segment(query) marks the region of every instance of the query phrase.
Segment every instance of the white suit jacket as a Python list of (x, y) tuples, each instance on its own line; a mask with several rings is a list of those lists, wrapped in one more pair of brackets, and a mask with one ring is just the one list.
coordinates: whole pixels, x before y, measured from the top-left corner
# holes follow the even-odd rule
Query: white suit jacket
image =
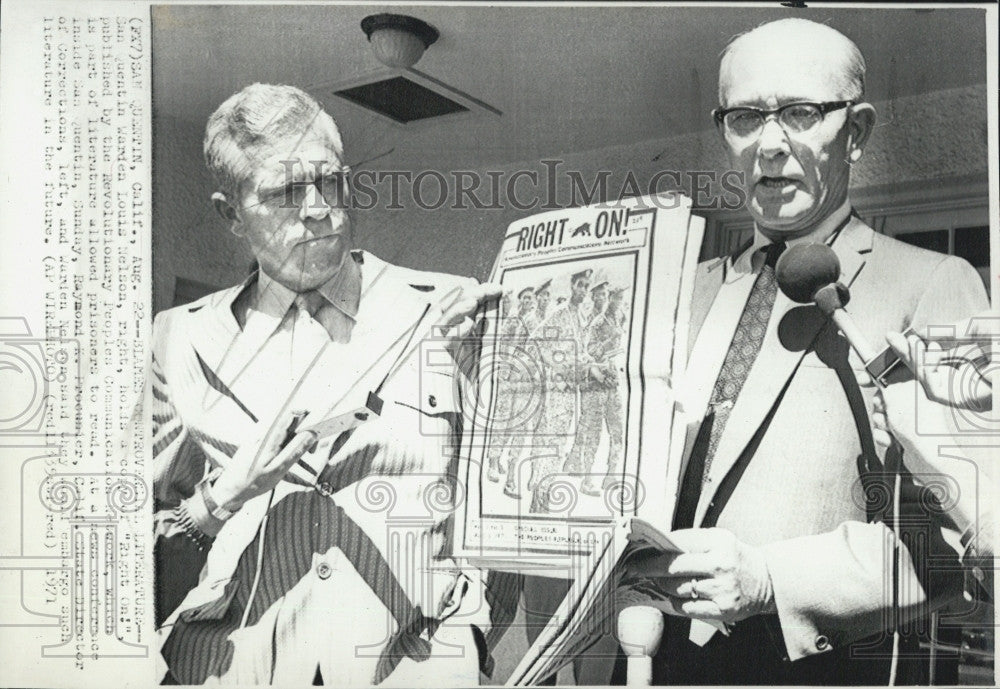
[[(441, 316), (441, 303), (473, 280), (398, 268), (362, 251), (362, 295), (350, 343), (323, 357), (302, 380), (282, 380), (275, 359), (261, 353), (272, 329), (266, 325), (241, 330), (231, 308), (246, 283), (160, 314), (154, 323), (154, 487), (158, 519), (181, 499), (190, 499), (196, 484), (215, 468), (223, 466), (241, 444), (286, 409), (311, 411), (310, 421), (364, 407), (372, 390), (382, 399), (381, 413), (358, 427), (329, 462), (355, 466), (353, 479), (331, 496), (284, 480), (273, 493), (251, 500), (223, 526), (209, 552), (198, 583), (161, 628), (162, 654), (174, 678), (182, 683), (309, 684), (318, 667), (327, 685), (368, 685), (387, 677), (386, 684), (465, 685), (478, 683), (478, 659), (469, 624), (488, 621), (478, 574), (460, 573), (447, 554), (449, 523), (457, 494), (452, 482), (461, 408), (453, 362), (426, 331)], [(333, 449), (328, 441), (310, 458), (320, 468)]]

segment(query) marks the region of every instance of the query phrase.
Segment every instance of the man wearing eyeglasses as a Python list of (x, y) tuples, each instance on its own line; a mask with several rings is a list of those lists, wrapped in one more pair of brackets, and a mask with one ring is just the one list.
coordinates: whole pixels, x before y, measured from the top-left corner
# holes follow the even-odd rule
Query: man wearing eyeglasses
[[(892, 460), (875, 449), (869, 417), (874, 388), (846, 341), (815, 307), (796, 305), (778, 291), (773, 266), (785, 247), (806, 242), (828, 242), (841, 260), (841, 282), (851, 290), (850, 314), (869, 341), (880, 345), (889, 331), (954, 321), (987, 306), (982, 282), (972, 267), (960, 259), (911, 247), (873, 231), (853, 213), (848, 193), (852, 167), (861, 159), (877, 118), (874, 108), (864, 101), (865, 60), (853, 42), (832, 28), (797, 18), (766, 24), (732, 40), (720, 59), (719, 108), (712, 113), (731, 163), (742, 174), (755, 230), (752, 243), (728, 257), (700, 265), (691, 316), (688, 405), (693, 414), (671, 540), (685, 553), (662, 554), (635, 564), (630, 574), (658, 581), (669, 623), (654, 664), (654, 682), (686, 684), (875, 684), (917, 681), (918, 638), (910, 626), (893, 642), (894, 625), (920, 619), (961, 592), (961, 578), (946, 564), (955, 560), (935, 522), (913, 497), (920, 492), (909, 475), (895, 491)], [(902, 524), (909, 515), (913, 539), (902, 543), (891, 529), (893, 496), (901, 498)], [(727, 625), (728, 635), (708, 626), (706, 620)]]

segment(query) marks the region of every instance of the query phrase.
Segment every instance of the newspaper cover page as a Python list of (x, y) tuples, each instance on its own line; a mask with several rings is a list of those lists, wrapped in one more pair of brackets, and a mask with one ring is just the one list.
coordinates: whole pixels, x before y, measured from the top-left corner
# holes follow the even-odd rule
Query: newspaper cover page
[(16, 687), (286, 686), (707, 685), (995, 685), (997, 508), (1000, 179), (997, 3), (651, 2), (471, 2), (3, 0), (0, 20), (0, 685)]
[[(672, 512), (672, 482), (677, 480), (676, 452), (671, 462), (671, 436), (676, 413), (673, 377), (681, 375), (686, 357), (687, 311), (704, 220), (690, 215), (690, 200), (678, 194), (628, 199), (615, 206), (596, 206), (531, 216), (510, 225), (490, 280), (504, 287), (500, 307), (489, 321), (478, 374), (482, 385), (473, 432), (466, 437), (468, 455), (462, 553), (516, 570), (543, 556), (585, 552), (608, 537), (611, 525), (620, 517), (638, 512), (661, 517)], [(584, 574), (563, 569), (552, 575), (576, 577)]]

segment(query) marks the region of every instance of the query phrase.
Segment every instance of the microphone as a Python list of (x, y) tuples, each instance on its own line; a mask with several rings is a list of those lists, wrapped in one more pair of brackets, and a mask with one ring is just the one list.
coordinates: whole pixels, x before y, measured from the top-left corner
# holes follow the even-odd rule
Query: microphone
[(658, 649), (664, 628), (663, 612), (651, 606), (630, 606), (621, 610), (618, 616), (618, 638), (621, 648), (627, 654), (626, 685), (630, 687), (646, 687), (652, 684), (652, 657)]
[[(842, 308), (849, 302), (850, 296), (848, 288), (839, 282), (840, 268), (839, 260), (833, 250), (826, 244), (808, 243), (789, 247), (776, 262), (775, 275), (780, 289), (792, 301), (803, 304), (814, 303), (827, 316), (831, 318), (867, 368), (881, 355), (867, 340), (848, 313)], [(873, 374), (877, 379), (882, 373)]]

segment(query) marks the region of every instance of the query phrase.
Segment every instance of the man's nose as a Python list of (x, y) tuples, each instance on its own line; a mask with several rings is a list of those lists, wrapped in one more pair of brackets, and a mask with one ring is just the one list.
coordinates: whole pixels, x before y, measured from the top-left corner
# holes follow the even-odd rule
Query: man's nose
[(321, 220), (327, 217), (330, 213), (331, 209), (315, 184), (310, 184), (306, 186), (306, 192), (300, 206), (300, 219), (304, 220), (309, 219)]
[(761, 156), (767, 158), (774, 158), (781, 155), (787, 155), (789, 151), (788, 139), (785, 131), (775, 117), (771, 117), (765, 120), (758, 142), (758, 151)]

